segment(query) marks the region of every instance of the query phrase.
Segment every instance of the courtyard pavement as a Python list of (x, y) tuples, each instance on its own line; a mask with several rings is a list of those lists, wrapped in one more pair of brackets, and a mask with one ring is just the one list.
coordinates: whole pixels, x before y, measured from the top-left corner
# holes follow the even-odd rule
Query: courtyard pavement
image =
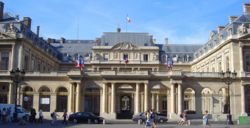
[[(35, 123), (31, 124), (32, 123), (28, 123), (25, 125), (20, 125), (17, 123), (4, 123), (6, 124), (0, 123), (0, 128), (144, 128), (146, 127), (142, 124), (140, 125), (130, 120), (110, 120), (105, 124), (77, 124), (69, 122), (68, 125), (63, 125), (61, 120), (57, 121), (57, 123), (56, 124), (52, 126), (50, 123), (50, 120), (45, 120), (43, 124), (39, 124)], [(166, 123), (160, 124), (157, 125), (157, 128), (203, 128), (201, 120), (192, 120), (190, 126), (180, 126), (176, 125), (176, 121), (170, 121)], [(226, 126), (224, 122), (210, 122), (210, 128), (250, 128), (250, 125), (236, 125)]]

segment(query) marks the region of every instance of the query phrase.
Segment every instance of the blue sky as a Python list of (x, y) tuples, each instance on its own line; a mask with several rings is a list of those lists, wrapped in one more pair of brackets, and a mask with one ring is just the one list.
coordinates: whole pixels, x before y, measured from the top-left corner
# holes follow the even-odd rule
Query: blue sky
[(114, 32), (119, 25), (123, 31), (126, 31), (126, 14), (132, 19), (132, 23), (127, 25), (127, 32), (147, 32), (156, 38), (157, 43), (163, 43), (164, 38), (168, 37), (170, 43), (177, 43), (200, 44), (206, 43), (208, 39), (210, 30), (216, 30), (217, 26), (222, 25), (226, 25), (228, 22), (228, 17), (232, 15), (238, 16), (243, 14), (243, 3), (250, 3), (250, 0), (70, 0), (2, 0), (5, 4), (5, 12), (9, 12), (13, 15), (19, 14), (21, 19), (25, 16), (28, 16), (32, 18), (32, 28), (35, 32), (36, 25), (40, 25), (40, 35), (46, 38), (50, 37), (55, 38), (63, 37), (67, 39), (89, 39), (93, 40), (102, 35), (102, 32)]

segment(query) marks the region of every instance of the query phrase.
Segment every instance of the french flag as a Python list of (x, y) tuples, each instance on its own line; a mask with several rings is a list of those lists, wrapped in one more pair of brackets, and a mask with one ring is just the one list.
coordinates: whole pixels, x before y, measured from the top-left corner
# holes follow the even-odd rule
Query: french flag
[(127, 16), (126, 18), (128, 23), (131, 23), (131, 18)]
[(124, 64), (128, 64), (129, 62), (128, 58), (125, 58), (124, 62), (126, 63)]
[(82, 71), (84, 67), (84, 59), (81, 57), (80, 57), (76, 60), (75, 61), (75, 67), (81, 68), (79, 69)]

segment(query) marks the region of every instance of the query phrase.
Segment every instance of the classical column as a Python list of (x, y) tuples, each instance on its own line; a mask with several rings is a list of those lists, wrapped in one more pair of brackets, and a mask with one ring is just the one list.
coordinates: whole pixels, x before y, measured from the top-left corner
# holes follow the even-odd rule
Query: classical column
[(24, 89), (20, 87), (21, 90), (19, 90), (19, 105), (23, 106), (23, 93), (22, 89)]
[(23, 64), (22, 66), (23, 61), (22, 63), (23, 59), (23, 47), (22, 43), (19, 43), (18, 56), (18, 66), (16, 66), (20, 68), (18, 69), (23, 69)]
[(152, 93), (151, 102), (152, 104), (151, 105), (152, 109), (156, 109), (155, 106), (155, 95), (156, 94)]
[[(39, 93), (34, 93), (33, 96), (33, 108), (37, 110), (39, 110)], [(50, 110), (51, 112), (55, 110)]]
[(106, 113), (107, 106), (106, 105), (106, 85), (104, 82), (102, 92), (103, 97), (102, 95), (102, 101), (103, 103), (102, 106), (103, 104), (102, 108), (102, 112), (105, 113)]
[(9, 87), (8, 98), (8, 102), (9, 104), (13, 104), (13, 83), (9, 83)]
[(57, 97), (56, 93), (51, 93), (50, 98), (50, 111), (52, 111), (52, 112), (56, 110), (57, 101), (55, 100), (57, 100), (56, 97)]
[(140, 84), (138, 83), (136, 83), (136, 88), (135, 101), (136, 101), (135, 104), (135, 110), (134, 114), (140, 113), (139, 112), (140, 100), (139, 96), (140, 98)]
[(175, 94), (174, 86), (176, 85), (172, 84), (171, 87), (171, 91), (170, 89), (171, 93), (170, 91), (171, 95), (171, 102), (170, 100), (171, 105), (171, 109), (170, 113), (173, 113), (171, 114), (175, 113), (175, 96), (174, 92)]
[(246, 114), (245, 107), (245, 101), (246, 103), (245, 98), (245, 86), (243, 85), (241, 85), (241, 114), (244, 115)]
[(66, 110), (70, 113), (73, 112), (72, 107), (72, 103), (73, 99), (72, 101), (73, 97), (73, 86), (71, 83), (69, 86), (68, 100), (68, 110)]
[(159, 112), (159, 94), (156, 94), (156, 112)]
[(240, 68), (240, 72), (244, 72), (243, 61), (244, 61), (243, 54), (243, 45), (241, 41), (239, 44), (239, 56), (240, 66), (239, 64)]
[(181, 114), (182, 112), (182, 88), (181, 84), (178, 84), (178, 114)]
[(116, 103), (115, 100), (116, 100), (115, 95), (115, 84), (113, 83), (111, 83), (111, 112), (112, 114), (116, 113), (115, 108)]
[(145, 105), (144, 108), (145, 106), (144, 111), (146, 111), (148, 110), (148, 84), (146, 83), (144, 83), (144, 92), (145, 96), (144, 94), (145, 99), (144, 97), (145, 104), (143, 105)]
[(75, 104), (76, 104), (75, 108), (76, 112), (80, 112), (81, 110), (81, 87), (80, 83), (77, 83), (76, 86), (76, 97)]

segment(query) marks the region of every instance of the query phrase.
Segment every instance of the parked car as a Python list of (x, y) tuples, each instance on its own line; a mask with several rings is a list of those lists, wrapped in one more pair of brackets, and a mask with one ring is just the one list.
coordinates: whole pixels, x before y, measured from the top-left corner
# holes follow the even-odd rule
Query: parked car
[[(23, 119), (27, 121), (29, 120), (29, 118), (30, 114), (25, 111), (24, 108), (23, 108), (19, 105), (17, 105), (17, 109), (16, 110), (17, 114), (17, 118), (18, 120)], [(15, 104), (0, 104), (0, 109), (2, 112), (3, 108), (5, 108), (7, 112), (7, 109), (10, 109), (10, 119), (13, 120), (14, 118), (13, 119), (13, 114), (15, 111)]]
[(90, 112), (78, 112), (70, 115), (68, 120), (71, 121), (75, 122), (76, 123), (97, 123), (95, 124), (100, 123), (102, 123), (104, 118), (97, 116)]
[[(132, 120), (136, 122), (138, 122), (139, 119), (140, 121), (140, 122), (144, 123), (146, 119), (145, 113), (144, 112), (140, 112), (142, 113), (139, 113), (133, 116)], [(168, 120), (166, 114), (160, 113), (156, 113), (157, 121), (157, 122), (162, 123), (169, 121)]]

